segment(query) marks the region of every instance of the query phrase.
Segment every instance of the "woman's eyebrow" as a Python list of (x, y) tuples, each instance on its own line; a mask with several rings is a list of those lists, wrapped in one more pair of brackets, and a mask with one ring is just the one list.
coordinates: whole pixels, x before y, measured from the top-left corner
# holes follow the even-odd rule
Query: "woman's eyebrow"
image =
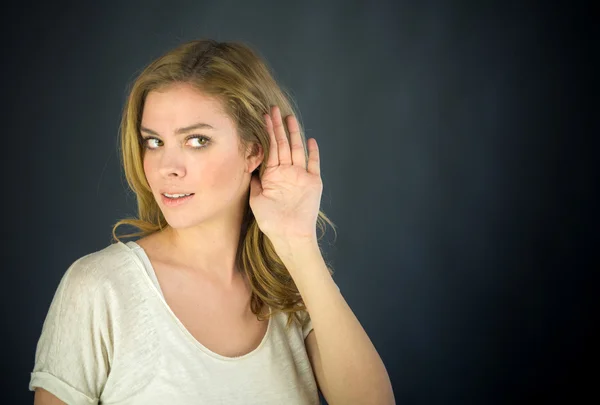
[[(175, 132), (175, 134), (179, 135), (193, 130), (200, 129), (210, 129), (214, 130), (215, 128), (208, 124), (204, 123), (197, 123), (186, 127), (180, 128), (178, 128)], [(157, 132), (150, 129), (143, 127), (145, 126), (140, 126), (140, 131), (142, 132), (146, 132), (153, 135), (160, 136)]]

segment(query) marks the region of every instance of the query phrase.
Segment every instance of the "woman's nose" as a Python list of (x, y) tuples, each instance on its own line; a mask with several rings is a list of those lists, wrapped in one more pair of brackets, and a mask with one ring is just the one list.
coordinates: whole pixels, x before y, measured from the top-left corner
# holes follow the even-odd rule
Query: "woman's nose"
[(164, 153), (161, 160), (160, 164), (159, 173), (164, 177), (171, 177), (173, 176), (180, 177), (184, 176), (186, 172), (184, 163), (183, 156), (177, 156), (177, 153)]

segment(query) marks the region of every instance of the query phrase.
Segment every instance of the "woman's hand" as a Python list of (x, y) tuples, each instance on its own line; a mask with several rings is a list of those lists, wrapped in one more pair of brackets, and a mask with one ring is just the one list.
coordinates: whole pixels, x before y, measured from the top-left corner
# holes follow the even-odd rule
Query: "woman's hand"
[(323, 186), (320, 174), (320, 166), (318, 145), (314, 137), (307, 140), (309, 156), (307, 165), (298, 123), (293, 115), (286, 117), (291, 143), (287, 139), (279, 107), (275, 106), (271, 110), (271, 115), (265, 114), (266, 127), (271, 139), (266, 169), (261, 179), (257, 174), (252, 175), (249, 203), (260, 230), (269, 237), (272, 242), (279, 241), (293, 242), (295, 240), (316, 240), (316, 223), (320, 207), (320, 202)]

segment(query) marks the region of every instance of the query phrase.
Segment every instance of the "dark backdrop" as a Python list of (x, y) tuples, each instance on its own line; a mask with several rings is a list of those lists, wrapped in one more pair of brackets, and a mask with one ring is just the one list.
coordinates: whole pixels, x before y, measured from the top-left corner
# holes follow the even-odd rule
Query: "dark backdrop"
[(577, 4), (506, 2), (371, 1), (367, 2), (163, 1), (149, 0), (122, 2), (53, 2), (4, 7), (2, 17), (2, 136), (3, 217), (2, 306), (2, 403), (32, 403), (33, 395), (27, 390), (36, 344), (46, 312), (62, 274), (76, 258), (107, 246), (113, 222), (136, 212), (133, 194), (127, 191), (117, 152), (117, 130), (127, 86), (142, 66), (182, 41), (202, 37), (249, 42), (268, 60), (280, 82), (294, 93), (308, 137), (317, 137), (321, 149), (324, 190), (322, 207), (339, 227), (339, 238), (325, 250), (335, 269), (335, 280), (387, 365), (398, 404), (478, 404), (523, 402), (532, 398), (564, 401), (591, 389), (591, 374), (584, 373), (592, 319), (590, 315), (594, 242), (591, 231), (597, 217), (592, 204), (595, 149), (589, 140), (598, 133), (592, 60), (598, 49), (591, 7)]

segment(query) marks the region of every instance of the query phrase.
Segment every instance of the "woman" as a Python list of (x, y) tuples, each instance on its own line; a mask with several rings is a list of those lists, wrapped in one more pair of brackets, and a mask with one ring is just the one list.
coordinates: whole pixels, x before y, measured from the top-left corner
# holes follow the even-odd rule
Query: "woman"
[[(336, 286), (320, 252), (316, 229), (332, 223), (319, 209), (322, 188), (317, 140), (306, 142), (289, 101), (257, 54), (243, 44), (199, 40), (182, 44), (150, 64), (133, 83), (121, 123), (122, 158), (127, 181), (137, 197), (139, 218), (118, 221), (112, 231), (116, 243), (76, 260), (62, 278), (46, 318), (38, 344), (29, 389), (35, 391), (35, 404), (318, 404), (318, 388), (330, 404), (394, 403), (391, 385), (381, 359)], [(142, 231), (123, 237), (142, 236), (137, 241), (122, 242), (114, 231), (122, 224), (133, 225)]]

